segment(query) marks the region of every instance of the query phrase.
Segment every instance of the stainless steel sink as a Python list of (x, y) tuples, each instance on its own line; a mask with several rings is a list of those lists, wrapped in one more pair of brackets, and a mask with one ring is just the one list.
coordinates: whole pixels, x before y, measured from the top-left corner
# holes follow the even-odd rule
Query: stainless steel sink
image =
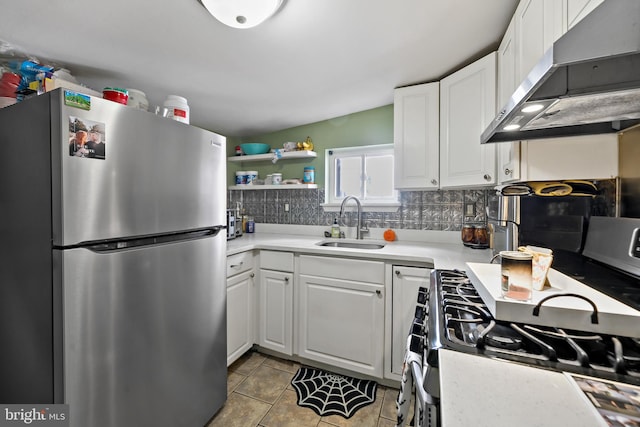
[(385, 247), (385, 244), (364, 242), (342, 241), (321, 241), (316, 245), (327, 247), (349, 248), (360, 249), (365, 249), (370, 250), (381, 249)]

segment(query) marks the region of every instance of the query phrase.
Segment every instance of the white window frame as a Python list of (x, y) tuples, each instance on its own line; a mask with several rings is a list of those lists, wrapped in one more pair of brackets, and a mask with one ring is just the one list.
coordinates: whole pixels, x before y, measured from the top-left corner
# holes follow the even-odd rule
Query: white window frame
[[(325, 150), (325, 201), (322, 205), (325, 211), (338, 211), (344, 197), (335, 197), (333, 190), (335, 187), (337, 177), (335, 167), (335, 159), (341, 155), (352, 157), (357, 156), (361, 156), (363, 160), (368, 155), (378, 155), (382, 154), (394, 156), (394, 144), (379, 144), (366, 146), (332, 148)], [(386, 199), (368, 199), (359, 195), (355, 195), (361, 202), (364, 211), (389, 212), (395, 212), (400, 205), (399, 198), (399, 192), (394, 189), (392, 198)], [(363, 175), (360, 180), (363, 187), (365, 184), (366, 177)], [(393, 179), (393, 170), (391, 174), (391, 179)]]

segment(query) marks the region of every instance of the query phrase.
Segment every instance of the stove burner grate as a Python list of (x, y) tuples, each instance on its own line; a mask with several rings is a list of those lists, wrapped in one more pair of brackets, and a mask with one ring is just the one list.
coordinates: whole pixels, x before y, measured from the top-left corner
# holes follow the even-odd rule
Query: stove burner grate
[(523, 337), (511, 328), (507, 326), (495, 323), (495, 320), (491, 320), (488, 326), (484, 327), (481, 324), (474, 332), (477, 348), (484, 348), (486, 345), (501, 349), (516, 350), (522, 349), (523, 341)]
[(494, 319), (489, 310), (473, 286), (462, 273), (449, 275), (439, 270), (432, 285), (427, 324), (431, 325), (429, 345), (431, 345), (430, 354), (439, 348), (446, 348), (493, 357), (497, 357), (537, 366), (620, 380), (620, 376), (624, 376), (624, 380), (640, 385), (640, 338), (617, 337), (609, 335), (542, 326), (506, 322)]

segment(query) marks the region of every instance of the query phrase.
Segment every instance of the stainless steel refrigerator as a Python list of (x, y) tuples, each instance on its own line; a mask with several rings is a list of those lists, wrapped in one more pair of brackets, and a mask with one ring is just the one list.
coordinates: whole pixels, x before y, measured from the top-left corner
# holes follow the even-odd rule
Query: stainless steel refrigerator
[(225, 138), (217, 134), (105, 100), (59, 89), (0, 110), (0, 314), (0, 403), (69, 403), (70, 426), (203, 426), (226, 401), (226, 300), (224, 276), (226, 208)]

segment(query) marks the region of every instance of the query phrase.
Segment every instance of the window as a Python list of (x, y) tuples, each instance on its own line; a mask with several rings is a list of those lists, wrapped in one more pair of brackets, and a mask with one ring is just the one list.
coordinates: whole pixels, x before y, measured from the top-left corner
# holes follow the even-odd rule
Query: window
[(365, 205), (398, 205), (398, 194), (394, 187), (394, 149), (392, 144), (368, 146), (328, 149), (325, 154), (325, 185), (326, 203), (330, 205), (340, 204), (347, 195), (355, 196)]

